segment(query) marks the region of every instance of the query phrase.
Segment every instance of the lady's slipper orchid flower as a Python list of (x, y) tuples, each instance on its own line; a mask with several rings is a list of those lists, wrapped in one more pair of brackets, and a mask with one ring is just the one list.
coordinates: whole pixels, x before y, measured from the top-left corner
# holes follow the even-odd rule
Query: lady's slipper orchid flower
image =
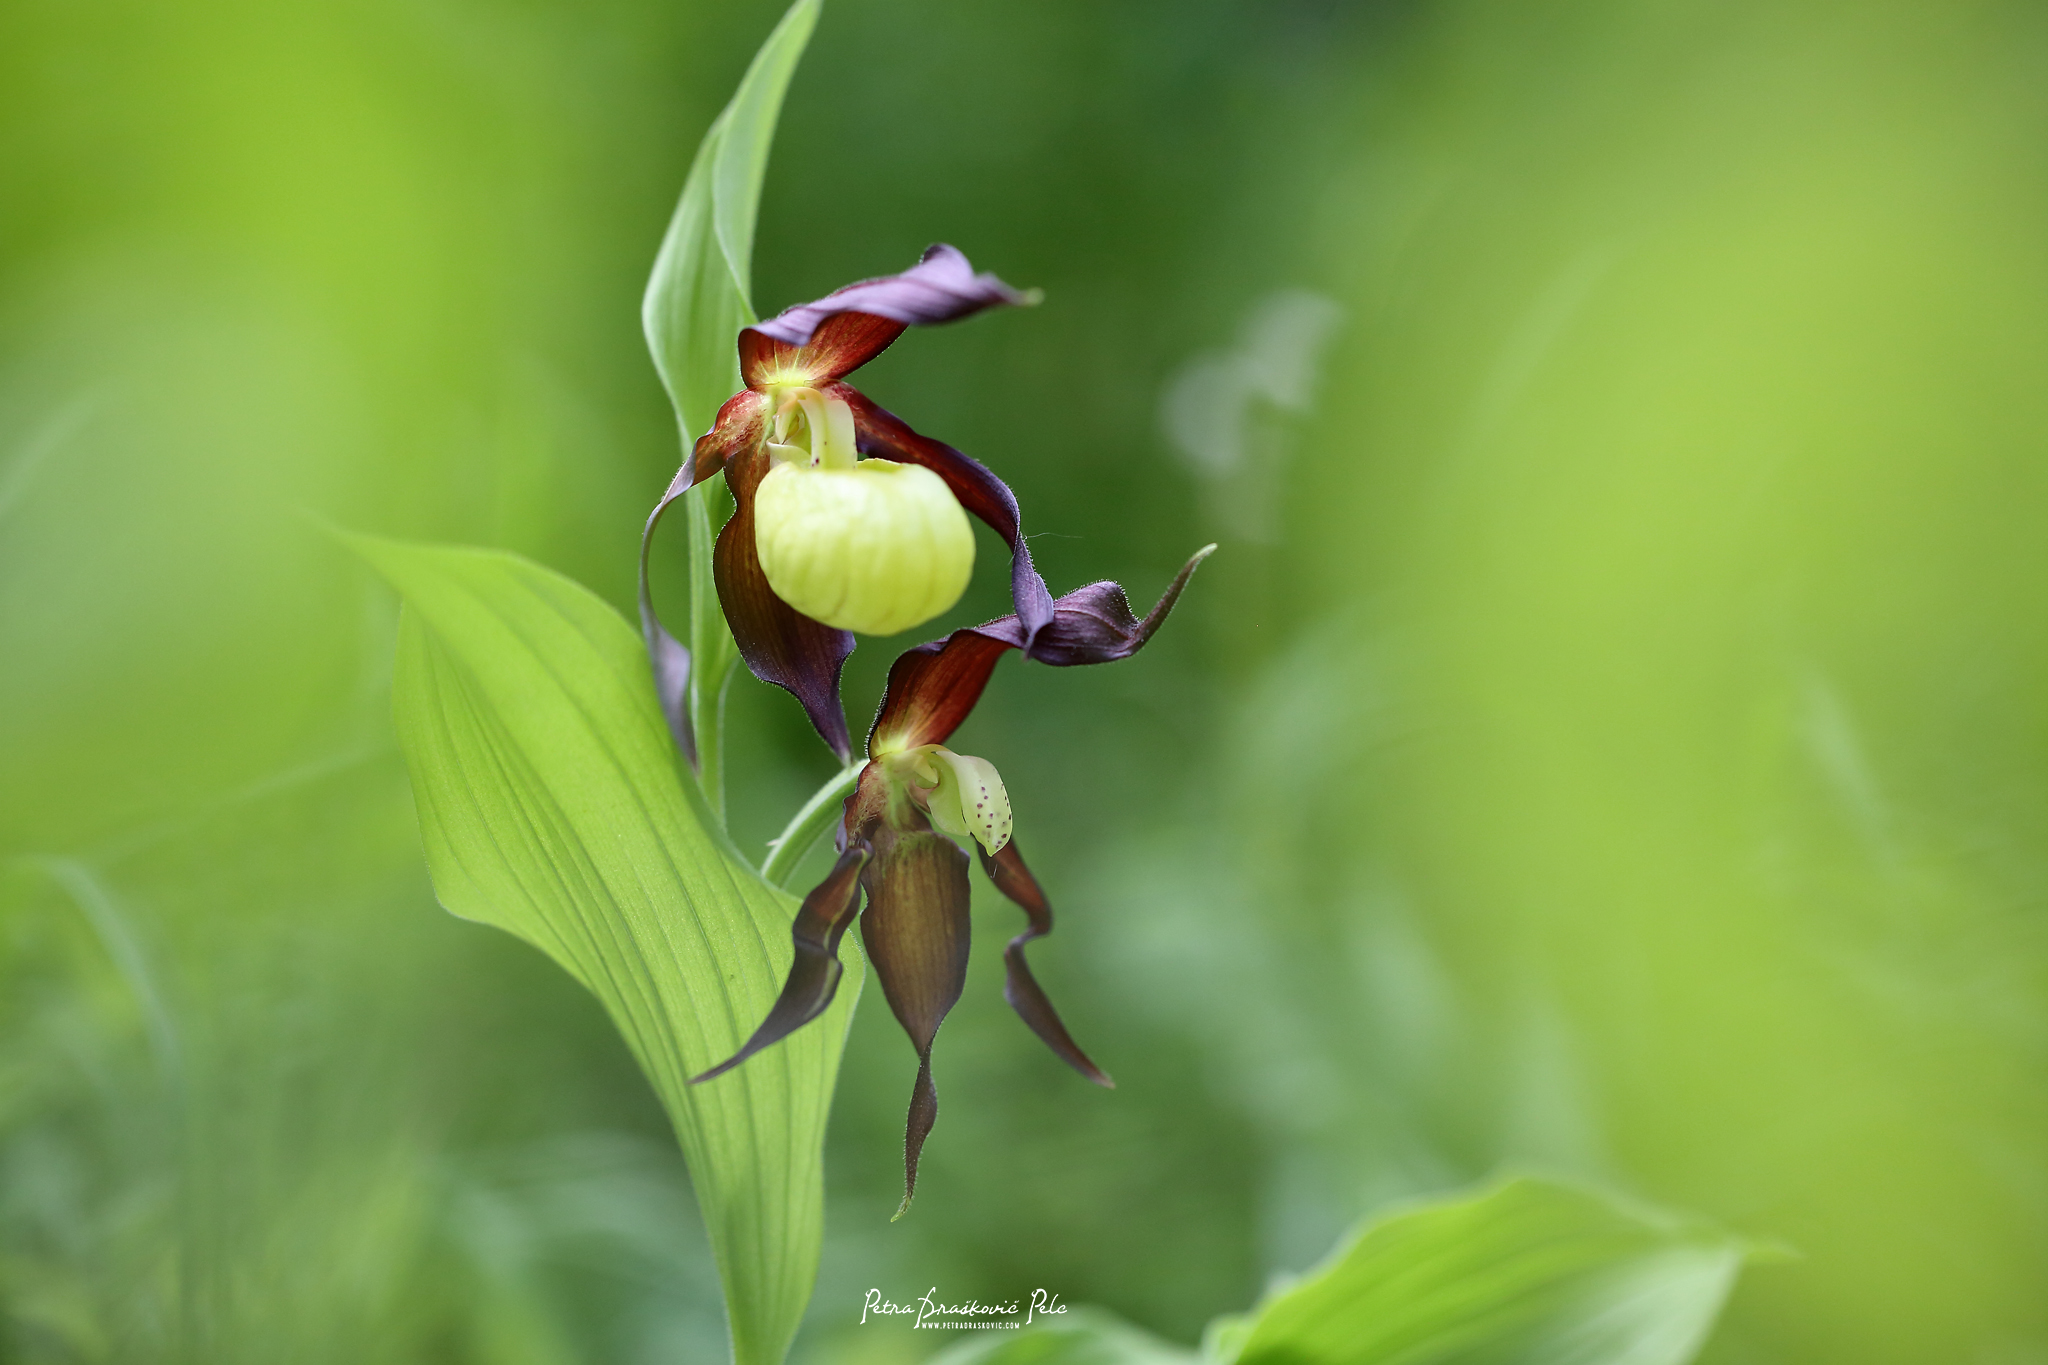
[(1211, 545), (1190, 559), (1144, 619), (1134, 616), (1122, 587), (1109, 581), (1092, 584), (1060, 598), (1035, 634), (1014, 614), (907, 651), (894, 662), (854, 792), (846, 800), (838, 842), (840, 856), (830, 874), (806, 897), (791, 928), (796, 955), (783, 989), (767, 1018), (734, 1057), (694, 1079), (699, 1082), (721, 1075), (823, 1013), (836, 991), (843, 969), (836, 956), (840, 940), (858, 915), (864, 943), (891, 1008), (920, 1057), (906, 1129), (906, 1189), (899, 1218), (914, 1194), (919, 1156), (938, 1112), (929, 1061), (935, 1033), (964, 988), (970, 937), (968, 858), (946, 835), (977, 845), (981, 864), (996, 888), (1025, 911), (1028, 927), (1005, 948), (1006, 1000), (1051, 1050), (1091, 1081), (1109, 1088), (1113, 1083), (1075, 1043), (1028, 968), (1025, 945), (1051, 931), (1052, 909), (1012, 839), (1010, 801), (993, 764), (946, 749), (944, 743), (969, 714), (1002, 654), (1030, 646), (1033, 657), (1057, 666), (1103, 663), (1127, 657), (1141, 648), (1161, 624)]
[[(953, 321), (997, 304), (1027, 304), (1036, 300), (973, 268), (961, 252), (941, 243), (900, 275), (859, 282), (738, 333), (743, 390), (725, 403), (648, 520), (649, 538), (666, 507), (691, 486), (724, 471), (736, 508), (717, 539), (713, 564), (718, 596), (742, 657), (756, 676), (794, 694), (823, 738), (845, 759), (852, 745), (838, 695), (839, 672), (854, 646), (852, 631), (887, 635), (929, 620), (957, 602), (972, 569), (973, 541), (965, 512), (981, 518), (1011, 545), (1013, 602), (1027, 642), (1051, 618), (1051, 596), (1032, 565), (1013, 494), (989, 469), (950, 447), (920, 435), (843, 380), (913, 325)], [(658, 626), (647, 594), (643, 537), (642, 620), (672, 724), (689, 748), (678, 715), (681, 648)]]

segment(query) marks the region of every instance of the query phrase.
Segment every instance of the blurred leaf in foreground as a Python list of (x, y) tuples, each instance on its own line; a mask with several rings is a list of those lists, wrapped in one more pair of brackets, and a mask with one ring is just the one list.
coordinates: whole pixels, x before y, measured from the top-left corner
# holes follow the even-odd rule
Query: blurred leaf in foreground
[[(1694, 1358), (1716, 1319), (1747, 1251), (1741, 1242), (1711, 1227), (1566, 1184), (1526, 1177), (1505, 1180), (1482, 1191), (1424, 1203), (1371, 1220), (1316, 1270), (1275, 1290), (1251, 1312), (1211, 1322), (1199, 1360), (1209, 1365), (1683, 1365)], [(1195, 1365), (1199, 1358), (1096, 1311), (1083, 1310), (1071, 1319), (998, 1340), (966, 1343), (933, 1359), (934, 1365)]]
[(437, 896), (452, 913), (503, 928), (539, 947), (599, 997), (661, 1095), (682, 1145), (722, 1277), (737, 1362), (780, 1361), (812, 1290), (822, 1234), (822, 1139), (848, 1017), (858, 995), (859, 967), (826, 1028), (807, 1031), (723, 1087), (689, 1092), (684, 1079), (732, 1051), (773, 998), (787, 963), (792, 898), (768, 885), (728, 846), (690, 783), (682, 781), (634, 632), (607, 605), (574, 583), (512, 555), (360, 538), (352, 543), (406, 598), (394, 683), (394, 709)]
[(1695, 1356), (1720, 1310), (1745, 1254), (1741, 1244), (1723, 1233), (1572, 1186), (1518, 1177), (1473, 1195), (1433, 1202), (1376, 1219), (1305, 1278), (1270, 1295), (1252, 1314), (1213, 1322), (1204, 1344), (1217, 1365), (1422, 1365), (1426, 1362), (1512, 1362), (1516, 1365), (1679, 1365)]

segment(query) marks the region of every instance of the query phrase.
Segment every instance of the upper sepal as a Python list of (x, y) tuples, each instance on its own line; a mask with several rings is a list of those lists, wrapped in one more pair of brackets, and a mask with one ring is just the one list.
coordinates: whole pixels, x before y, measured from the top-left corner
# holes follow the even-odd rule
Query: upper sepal
[(768, 320), (742, 330), (739, 344), (742, 375), (750, 389), (790, 383), (819, 386), (852, 372), (886, 348), (908, 325), (926, 325), (954, 320), (999, 304), (1022, 305), (1036, 302), (1036, 297), (1013, 289), (991, 273), (975, 272), (964, 253), (944, 243), (930, 246), (916, 265), (899, 274), (856, 282), (814, 302), (797, 305)]
[(1001, 655), (1016, 646), (984, 627), (959, 629), (944, 640), (920, 645), (903, 652), (892, 664), (883, 700), (867, 740), (870, 759), (944, 741), (967, 718)]

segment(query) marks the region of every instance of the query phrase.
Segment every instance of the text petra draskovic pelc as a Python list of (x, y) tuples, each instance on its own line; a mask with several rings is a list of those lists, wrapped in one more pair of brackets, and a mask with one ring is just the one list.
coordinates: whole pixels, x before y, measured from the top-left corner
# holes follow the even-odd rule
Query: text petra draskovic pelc
[(956, 1302), (945, 1301), (935, 1285), (920, 1297), (901, 1303), (886, 1298), (879, 1289), (869, 1288), (863, 1301), (861, 1323), (898, 1322), (917, 1328), (970, 1329), (1019, 1329), (1039, 1319), (1056, 1317), (1068, 1312), (1059, 1295), (1040, 1288), (1032, 1290), (1028, 1298), (1014, 1297), (987, 1303), (972, 1297)]

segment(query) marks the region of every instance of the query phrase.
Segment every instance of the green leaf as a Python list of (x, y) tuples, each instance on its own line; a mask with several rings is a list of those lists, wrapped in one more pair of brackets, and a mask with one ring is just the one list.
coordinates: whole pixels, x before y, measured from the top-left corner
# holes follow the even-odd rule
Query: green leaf
[(1681, 1365), (1697, 1354), (1750, 1248), (1716, 1229), (1566, 1184), (1518, 1177), (1473, 1194), (1424, 1203), (1370, 1221), (1309, 1275), (1273, 1291), (1253, 1312), (1213, 1320), (1199, 1358), (1096, 1309), (1081, 1308), (1010, 1335), (990, 1333), (935, 1355), (928, 1365), (1198, 1365), (1374, 1365)]
[(653, 357), (676, 410), (686, 446), (709, 429), (720, 405), (741, 388), (736, 349), (737, 331), (756, 320), (750, 301), (751, 251), (761, 189), (777, 120), (792, 74), (815, 26), (820, 0), (796, 0), (755, 57), (735, 94), (703, 139), (658, 255), (643, 301), (643, 325)]
[(452, 913), (505, 929), (546, 952), (600, 998), (664, 1102), (687, 1160), (723, 1281), (738, 1365), (780, 1362), (813, 1289), (822, 1232), (822, 1144), (835, 1075), (862, 970), (856, 955), (829, 1015), (719, 1080), (689, 1088), (685, 1079), (732, 1054), (767, 1013), (791, 961), (789, 927), (797, 902), (759, 878), (717, 830), (694, 783), (682, 780), (637, 634), (605, 604), (575, 583), (510, 554), (351, 537), (351, 542), (399, 591), (406, 602), (394, 679), (394, 709), (436, 894)]
[(1743, 1244), (1721, 1232), (1572, 1186), (1518, 1177), (1465, 1197), (1426, 1204), (1376, 1219), (1305, 1278), (1272, 1294), (1250, 1314), (1212, 1322), (1204, 1347), (1217, 1365), (1681, 1365), (1693, 1358), (1711, 1328), (1746, 1253)]

